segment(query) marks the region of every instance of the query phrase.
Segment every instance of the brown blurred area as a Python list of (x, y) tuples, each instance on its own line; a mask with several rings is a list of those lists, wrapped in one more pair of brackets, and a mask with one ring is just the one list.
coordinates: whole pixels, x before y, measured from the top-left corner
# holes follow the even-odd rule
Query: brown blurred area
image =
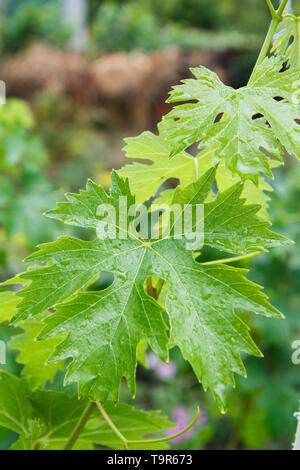
[(225, 65), (225, 54), (212, 51), (183, 50), (177, 47), (170, 47), (147, 54), (140, 51), (127, 52), (119, 52), (103, 55), (93, 60), (88, 60), (85, 56), (75, 52), (63, 50), (41, 43), (36, 43), (23, 52), (3, 60), (0, 72), (2, 79), (6, 82), (8, 94), (31, 101), (36, 92), (44, 92), (54, 94), (63, 94), (72, 99), (73, 105), (78, 106), (96, 106), (106, 109), (111, 126), (136, 133), (149, 128), (153, 129), (162, 116), (170, 110), (170, 106), (165, 103), (171, 86), (178, 83), (183, 79), (192, 76), (189, 68), (203, 65), (215, 71), (224, 82), (228, 83), (228, 72)]

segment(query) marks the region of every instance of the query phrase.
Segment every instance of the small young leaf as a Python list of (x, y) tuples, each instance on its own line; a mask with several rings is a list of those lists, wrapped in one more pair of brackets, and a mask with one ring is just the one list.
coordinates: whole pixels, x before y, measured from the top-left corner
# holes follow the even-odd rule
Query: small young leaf
[(242, 177), (252, 178), (257, 184), (259, 172), (272, 177), (270, 155), (281, 161), (283, 148), (298, 157), (300, 141), (300, 130), (296, 120), (300, 118), (299, 106), (291, 103), (292, 96), (299, 88), (299, 69), (280, 72), (283, 63), (277, 58), (268, 58), (257, 68), (257, 72), (251, 83), (247, 86), (236, 90), (223, 84), (215, 73), (203, 67), (192, 70), (196, 78), (184, 80), (182, 85), (175, 86), (170, 94), (169, 103), (185, 102), (189, 103), (176, 106), (165, 118), (162, 127), (172, 146), (171, 156), (178, 154), (195, 142), (200, 141), (200, 147), (205, 150), (212, 148), (215, 152), (215, 161), (224, 159), (226, 165), (233, 173), (237, 173)]

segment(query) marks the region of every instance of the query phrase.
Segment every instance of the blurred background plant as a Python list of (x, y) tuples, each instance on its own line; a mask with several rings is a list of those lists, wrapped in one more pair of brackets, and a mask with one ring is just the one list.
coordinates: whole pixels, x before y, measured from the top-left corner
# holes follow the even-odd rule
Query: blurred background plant
[(59, 4), (52, 2), (47, 2), (43, 1), (37, 2), (13, 1), (15, 2), (6, 2), (2, 8), (7, 14), (3, 14), (1, 20), (1, 46), (4, 53), (14, 53), (26, 47), (33, 41), (37, 39), (41, 39), (58, 46), (62, 46), (66, 45), (70, 37), (71, 33), (70, 29), (63, 22), (61, 18)]
[(48, 152), (42, 141), (38, 136), (33, 134), (35, 123), (33, 115), (28, 105), (23, 101), (11, 98), (7, 101), (6, 105), (0, 108), (0, 236), (1, 240), (0, 251), (0, 274), (14, 273), (18, 268), (20, 258), (42, 240), (46, 241), (51, 237), (55, 236), (57, 224), (52, 224), (40, 215), (55, 203), (56, 196), (52, 185), (47, 175), (46, 168), (48, 163)]
[[(21, 260), (32, 251), (36, 244), (51, 240), (65, 233), (66, 229), (41, 215), (54, 205), (66, 191), (77, 191), (84, 186), (88, 176), (108, 188), (110, 169), (123, 165), (122, 139), (148, 128), (154, 129), (157, 122), (169, 108), (164, 102), (171, 85), (189, 76), (189, 66), (206, 65), (216, 71), (226, 83), (236, 86), (245, 84), (268, 24), (270, 13), (262, 0), (214, 0), (128, 0), (87, 0), (86, 41), (80, 50), (71, 49), (71, 39), (77, 28), (62, 14), (62, 0), (2, 0), (0, 7), (0, 78), (6, 82), (9, 98), (6, 105), (0, 108), (0, 279), (7, 279), (22, 269)], [(251, 277), (264, 286), (272, 301), (287, 317), (285, 321), (271, 321), (259, 318), (247, 318), (265, 359), (245, 358), (249, 379), (238, 379), (236, 389), (230, 392), (228, 412), (224, 417), (220, 415), (210, 395), (204, 393), (187, 364), (177, 350), (173, 350), (170, 364), (164, 364), (151, 354), (146, 355), (148, 370), (140, 365), (138, 372), (137, 406), (149, 409), (160, 408), (182, 429), (193, 415), (196, 403), (200, 404), (202, 412), (197, 426), (187, 435), (172, 444), (175, 448), (190, 449), (290, 449), (296, 424), (292, 416), (298, 405), (300, 394), (299, 366), (292, 364), (292, 343), (300, 337), (299, 313), (300, 297), (300, 168), (289, 158), (285, 169), (277, 169), (270, 208), (270, 215), (274, 228), (296, 242), (295, 247), (275, 250), (252, 261)], [(1, 366), (17, 375), (22, 371), (15, 349), (9, 348), (7, 365)], [(0, 339), (6, 341), (21, 333), (21, 329), (1, 324)], [(15, 437), (0, 429), (0, 448), (7, 448)], [(125, 386), (120, 394), (124, 401), (131, 402)], [(61, 374), (57, 374), (53, 387), (61, 389)], [(300, 0), (293, 1), (296, 12), (300, 14)], [(99, 288), (108, 282), (104, 275), (98, 282)]]

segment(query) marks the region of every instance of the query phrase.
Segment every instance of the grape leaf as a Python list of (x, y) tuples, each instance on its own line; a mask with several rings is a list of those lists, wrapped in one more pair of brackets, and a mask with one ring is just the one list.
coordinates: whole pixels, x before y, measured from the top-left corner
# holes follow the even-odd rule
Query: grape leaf
[[(258, 219), (256, 215), (260, 208), (258, 205), (245, 205), (245, 199), (240, 198), (243, 191), (243, 184), (237, 183), (226, 190), (218, 194), (214, 200), (205, 204), (204, 209), (205, 232), (204, 235), (205, 244), (229, 252), (239, 254), (245, 254), (257, 251), (264, 251), (271, 247), (289, 245), (292, 243), (280, 235), (273, 233), (268, 229), (269, 223)], [(187, 200), (192, 200), (192, 203), (200, 203), (195, 199), (191, 199), (192, 194), (198, 194), (198, 188), (201, 183), (201, 179), (197, 182), (192, 184), (183, 190), (178, 186), (174, 192), (171, 204), (181, 204), (183, 207)]]
[[(270, 161), (270, 155), (281, 161), (283, 148), (292, 154), (298, 155), (300, 140), (300, 130), (296, 120), (300, 118), (300, 107), (291, 103), (293, 94), (299, 87), (299, 69), (294, 69), (281, 72), (282, 62), (278, 57), (267, 58), (258, 68), (254, 78), (247, 86), (236, 90), (223, 84), (215, 73), (203, 67), (191, 69), (196, 78), (184, 80), (182, 84), (174, 87), (170, 94), (169, 103), (188, 102), (177, 106), (163, 119), (162, 127), (172, 147), (171, 156), (178, 154), (194, 143), (200, 141), (200, 147), (205, 150), (212, 148), (215, 152), (215, 162), (224, 159), (226, 165), (232, 172), (251, 179), (257, 183), (259, 172), (272, 177)], [(275, 99), (279, 97), (283, 100)]]
[(288, 60), (290, 66), (298, 68), (300, 67), (300, 17), (297, 17), (289, 15), (291, 16), (286, 16), (279, 26), (278, 31), (272, 46), (271, 53), (281, 56)]
[[(268, 211), (270, 198), (267, 193), (273, 191), (272, 187), (269, 185), (263, 177), (259, 177), (258, 185), (254, 184), (254, 182), (248, 179), (243, 184), (243, 189), (241, 197), (245, 199), (246, 203), (259, 205), (260, 209), (258, 210), (257, 215), (264, 220), (271, 223)], [(216, 172), (216, 183), (219, 191), (223, 191), (237, 183), (242, 179), (237, 175), (233, 175), (231, 171), (225, 166), (224, 162), (221, 162), (218, 166)], [(175, 189), (168, 189), (161, 192), (159, 196), (155, 198), (155, 204), (171, 204), (174, 196)], [(212, 166), (212, 157), (208, 158), (206, 156), (197, 159), (198, 165), (198, 170), (201, 175)], [(214, 196), (214, 192), (210, 192), (207, 199), (207, 202), (213, 200)], [(131, 175), (129, 182), (135, 176)], [(180, 185), (181, 190), (186, 186)]]
[[(64, 363), (61, 361), (54, 364), (49, 364), (47, 361), (55, 349), (58, 344), (62, 341), (63, 337), (51, 338), (43, 342), (38, 342), (37, 338), (44, 326), (43, 322), (37, 319), (29, 319), (29, 320), (18, 323), (18, 326), (22, 328), (24, 332), (13, 337), (9, 343), (10, 348), (19, 350), (20, 352), (17, 358), (17, 362), (25, 365), (22, 374), (25, 375), (32, 390), (33, 389), (37, 388), (52, 380), (59, 369), (63, 369)], [(19, 296), (16, 300), (20, 301)]]
[[(59, 450), (63, 449), (87, 406), (87, 400), (80, 400), (76, 397), (70, 397), (68, 391), (62, 392), (39, 390), (33, 392), (29, 390), (26, 396), (27, 406), (31, 413), (26, 423), (26, 427), (12, 448), (16, 450), (37, 448), (40, 450)], [(93, 448), (93, 443), (86, 440), (83, 447), (81, 438), (74, 449), (78, 449), (84, 448), (88, 450)], [(17, 385), (16, 379), (14, 383), (15, 388)], [(9, 376), (11, 382), (13, 376)]]
[[(196, 163), (194, 158), (186, 152), (177, 155), (172, 159), (169, 158), (171, 147), (167, 140), (162, 134), (156, 135), (150, 132), (145, 132), (138, 136), (125, 139), (126, 145), (124, 149), (126, 153), (126, 158), (143, 160), (140, 162), (136, 162), (132, 164), (125, 165), (122, 169), (118, 171), (118, 174), (129, 179), (131, 191), (135, 194), (136, 202), (143, 202), (154, 196), (159, 187), (163, 183), (169, 178), (178, 178), (183, 187), (189, 184), (195, 179), (197, 172)], [(151, 165), (146, 163), (151, 161)]]
[[(145, 163), (136, 163), (124, 166), (118, 173), (121, 176), (128, 177), (131, 189), (135, 195), (137, 202), (143, 202), (154, 196), (161, 185), (169, 178), (174, 178), (179, 179), (181, 188), (185, 187), (210, 168), (213, 164), (214, 153), (211, 151), (200, 155), (194, 158), (186, 152), (171, 159), (169, 157), (171, 148), (166, 138), (161, 135), (155, 135), (150, 132), (146, 132), (134, 138), (125, 139), (127, 144), (125, 148), (126, 156), (133, 159), (140, 159), (142, 154), (143, 159), (154, 162), (150, 165)], [(265, 181), (263, 177), (259, 177), (258, 186), (248, 179), (244, 183), (244, 187), (242, 195), (249, 203), (259, 204), (261, 208), (257, 214), (265, 220), (270, 221), (269, 216), (267, 211), (270, 198), (266, 193), (272, 191), (271, 186)], [(223, 160), (218, 166), (216, 174), (216, 179), (219, 190), (222, 191), (240, 181), (240, 177), (229, 170), (225, 165)], [(173, 197), (174, 189), (169, 189), (163, 191), (155, 200), (155, 204), (170, 204)], [(272, 161), (271, 166), (276, 166), (277, 162)]]
[[(71, 238), (62, 238), (53, 243), (42, 245), (38, 252), (29, 257), (28, 261), (45, 262), (45, 266), (31, 269), (20, 277), (33, 282), (18, 294), (23, 297), (17, 318), (23, 318), (40, 313), (53, 306), (57, 310), (46, 319), (47, 326), (39, 338), (44, 339), (64, 332), (69, 336), (57, 348), (52, 359), (55, 361), (73, 357), (66, 376), (65, 383), (78, 382), (80, 394), (104, 401), (109, 395), (117, 401), (120, 379), (125, 376), (133, 395), (135, 390), (136, 349), (141, 339), (146, 339), (149, 345), (162, 359), (167, 360), (168, 339), (167, 330), (161, 315), (162, 307), (146, 293), (144, 284), (148, 276), (155, 276), (166, 281), (168, 287), (166, 310), (169, 317), (172, 345), (178, 345), (183, 355), (191, 364), (205, 389), (211, 387), (220, 407), (224, 407), (227, 386), (234, 383), (233, 373), (246, 374), (240, 358), (241, 350), (256, 355), (260, 354), (249, 335), (247, 326), (235, 315), (234, 310), (250, 311), (267, 316), (280, 318), (281, 314), (267, 302), (266, 296), (260, 292), (260, 288), (244, 277), (247, 271), (222, 265), (214, 266), (197, 263), (186, 247), (186, 239), (175, 239), (172, 229), (170, 235), (160, 239), (148, 240), (134, 237), (87, 241)], [(209, 241), (212, 246), (224, 248), (237, 253), (255, 249), (262, 249), (285, 240), (267, 230), (265, 223), (253, 217), (258, 207), (246, 206), (249, 211), (242, 216), (243, 202), (238, 199), (242, 185), (230, 189), (208, 205)], [(58, 205), (49, 215), (70, 224), (95, 229), (101, 219), (97, 214), (99, 204), (109, 201), (121, 213), (118, 207), (121, 197), (126, 196), (130, 202), (134, 201), (128, 183), (113, 172), (111, 196), (107, 195), (101, 187), (89, 181), (86, 190), (77, 195), (67, 195), (68, 201)], [(210, 169), (202, 178), (182, 191), (176, 192), (176, 202), (182, 204), (188, 203), (199, 204), (205, 201), (215, 177), (215, 169)], [(104, 291), (90, 292), (79, 292), (91, 278), (102, 271), (109, 271), (114, 273), (114, 283)], [(238, 231), (232, 217), (231, 204), (236, 205), (237, 217), (243, 224), (244, 233)], [(219, 216), (215, 219), (212, 215), (213, 210)], [(114, 224), (109, 217), (105, 223)], [(118, 233), (123, 236), (124, 227)], [(230, 239), (235, 236), (235, 243)], [(247, 229), (250, 236), (247, 240)]]
[[(55, 449), (64, 447), (66, 443), (66, 437), (70, 437), (71, 433), (85, 409), (88, 403), (86, 400), (80, 401), (75, 397), (70, 398), (66, 393), (61, 393), (50, 391), (38, 391), (29, 399), (32, 406), (47, 427), (47, 438), (42, 444), (41, 448), (45, 450)], [(105, 410), (119, 430), (127, 439), (134, 440), (140, 440), (147, 434), (159, 432), (172, 427), (173, 423), (168, 420), (157, 411), (146, 412), (137, 410), (130, 406), (125, 404), (119, 403), (116, 405), (108, 400), (104, 406)], [(80, 439), (77, 445), (85, 449), (92, 444), (96, 444), (116, 449), (123, 449), (123, 443), (115, 434), (96, 408), (80, 436)], [(150, 446), (146, 443), (139, 445), (131, 444), (130, 449), (138, 448), (142, 449), (153, 448), (167, 448), (168, 446), (158, 443)]]
[[(59, 450), (63, 449), (88, 405), (88, 400), (80, 400), (75, 396), (71, 397), (68, 391), (62, 392), (39, 390), (32, 392), (24, 379), (20, 379), (4, 371), (0, 371), (0, 425), (19, 434), (19, 438), (10, 449), (17, 450), (30, 450), (34, 448), (41, 450)], [(157, 411), (148, 412), (136, 410), (130, 406), (120, 403), (116, 406), (109, 400), (104, 406), (105, 410), (127, 439), (139, 440), (148, 434), (163, 431), (175, 425)], [(122, 443), (113, 432), (98, 410), (95, 409), (75, 445), (74, 450), (82, 449), (86, 450), (93, 449), (95, 444), (113, 448), (122, 448)], [(131, 444), (129, 449), (164, 449), (169, 447), (163, 443), (151, 444)]]

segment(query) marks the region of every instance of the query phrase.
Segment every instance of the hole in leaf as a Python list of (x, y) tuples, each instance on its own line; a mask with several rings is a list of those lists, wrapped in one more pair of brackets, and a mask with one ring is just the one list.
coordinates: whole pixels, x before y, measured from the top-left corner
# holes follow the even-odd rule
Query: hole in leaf
[(262, 118), (264, 116), (260, 113), (257, 113), (252, 116), (252, 120), (254, 120)]
[(189, 146), (186, 150), (186, 152), (195, 157), (199, 152), (199, 142), (200, 141), (196, 142)]
[(106, 289), (112, 285), (114, 281), (114, 277), (113, 273), (104, 271), (99, 274), (99, 275), (94, 281), (88, 288), (88, 291), (100, 291)]
[(216, 117), (214, 121), (214, 123), (216, 123), (220, 122), (224, 114), (223, 112), (220, 112)]
[(174, 189), (180, 184), (180, 180), (177, 178), (168, 178), (167, 180), (163, 182), (163, 183), (159, 188), (157, 192), (156, 196), (160, 196), (160, 194), (164, 191), (172, 189)]

